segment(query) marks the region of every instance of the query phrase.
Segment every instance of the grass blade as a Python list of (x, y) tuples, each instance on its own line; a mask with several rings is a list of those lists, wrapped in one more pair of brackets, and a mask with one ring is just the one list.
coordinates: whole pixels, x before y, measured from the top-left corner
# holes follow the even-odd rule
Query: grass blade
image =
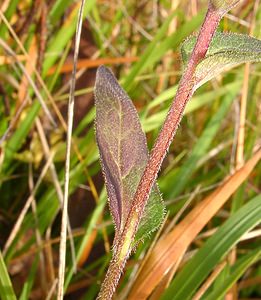
[(206, 300), (218, 300), (223, 299), (226, 293), (233, 285), (245, 272), (252, 264), (256, 263), (256, 261), (260, 259), (261, 255), (261, 249), (256, 249), (258, 250), (253, 251), (242, 257), (231, 267), (230, 274), (225, 279), (223, 285), (220, 285), (218, 288), (214, 289), (212, 293), (202, 299)]
[[(226, 221), (210, 239), (205, 244), (197, 253), (193, 258), (182, 270), (173, 281), (168, 290), (164, 293), (163, 300), (170, 299), (169, 297), (174, 300), (184, 300), (191, 299), (192, 294), (208, 275), (216, 264), (220, 261), (236, 243), (240, 238), (244, 234), (260, 222), (261, 210), (261, 196), (257, 196), (246, 204)], [(257, 252), (254, 257), (256, 258), (261, 252)], [(209, 298), (212, 299), (219, 299), (217, 298)], [(229, 289), (229, 282), (228, 287)]]
[(17, 299), (8, 273), (3, 257), (1, 251), (0, 252), (0, 295), (2, 300), (15, 300)]
[(129, 299), (145, 299), (152, 291), (162, 279), (168, 271), (179, 259), (183, 255), (190, 244), (196, 236), (229, 198), (237, 189), (247, 177), (261, 158), (261, 148), (245, 165), (224, 182), (225, 183), (197, 205), (170, 233), (160, 240), (149, 256), (133, 285)]

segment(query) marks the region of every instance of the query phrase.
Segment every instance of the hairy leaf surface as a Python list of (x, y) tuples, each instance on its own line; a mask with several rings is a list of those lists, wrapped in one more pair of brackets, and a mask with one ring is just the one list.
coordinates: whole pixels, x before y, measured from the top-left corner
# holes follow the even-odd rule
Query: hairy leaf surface
[[(209, 80), (226, 70), (236, 66), (242, 63), (249, 62), (261, 61), (261, 41), (255, 38), (246, 35), (231, 33), (225, 33), (217, 32), (214, 37), (211, 43), (206, 56), (198, 65), (195, 72), (196, 88), (197, 88)], [(192, 36), (185, 41), (182, 46), (181, 50), (182, 58), (184, 65), (186, 65), (196, 42), (196, 37)]]
[[(148, 153), (146, 137), (142, 130), (137, 112), (131, 100), (121, 87), (112, 73), (106, 67), (102, 66), (98, 68), (95, 86), (96, 124), (96, 136), (108, 196), (110, 209), (116, 228), (116, 237), (119, 237), (124, 227), (132, 202), (135, 193), (148, 159)], [(136, 240), (141, 239), (150, 232), (156, 229), (160, 224), (164, 215), (164, 206), (157, 186), (155, 185), (153, 189), (147, 205), (136, 236)]]
[(235, 6), (241, 1), (239, 0), (211, 0), (210, 2), (213, 7), (223, 15)]

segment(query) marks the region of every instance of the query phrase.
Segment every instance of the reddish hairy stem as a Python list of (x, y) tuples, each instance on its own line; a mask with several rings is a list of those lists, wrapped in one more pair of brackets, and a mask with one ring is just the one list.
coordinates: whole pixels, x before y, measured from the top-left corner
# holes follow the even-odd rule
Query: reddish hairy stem
[(179, 125), (186, 105), (193, 93), (194, 83), (194, 73), (197, 65), (205, 56), (210, 43), (222, 16), (210, 4), (207, 13), (199, 34), (198, 38), (185, 72), (181, 79), (177, 93), (169, 111), (163, 126), (152, 150), (144, 172), (137, 189), (121, 238), (116, 245), (114, 250), (114, 254), (112, 259), (104, 281), (97, 299), (101, 299), (105, 300), (111, 299), (117, 286), (119, 280), (124, 268), (128, 257), (131, 251), (131, 243), (136, 233), (141, 218), (149, 197), (150, 192), (152, 188), (163, 161)]

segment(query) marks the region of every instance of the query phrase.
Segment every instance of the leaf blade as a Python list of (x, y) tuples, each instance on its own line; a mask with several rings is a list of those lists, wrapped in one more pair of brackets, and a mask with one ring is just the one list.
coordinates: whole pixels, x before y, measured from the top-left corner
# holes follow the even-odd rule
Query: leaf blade
[[(196, 89), (203, 84), (208, 81), (222, 72), (226, 70), (234, 67), (242, 63), (251, 62), (256, 62), (261, 61), (261, 41), (253, 37), (246, 35), (242, 34), (230, 33), (225, 33), (217, 32), (214, 37), (212, 43), (211, 43), (206, 56), (198, 65), (195, 72)], [(181, 48), (181, 52), (182, 58), (184, 65), (186, 65), (196, 42), (196, 37), (192, 36), (187, 39), (183, 44)]]
[(6, 265), (1, 252), (0, 250), (0, 291), (1, 299), (6, 300), (15, 300), (17, 299), (15, 294), (14, 291), (12, 283), (10, 279)]
[[(145, 168), (148, 157), (148, 152), (145, 134), (143, 133), (137, 112), (132, 102), (128, 96), (118, 83), (113, 74), (103, 66), (99, 66), (97, 73), (95, 88), (96, 122), (96, 137), (100, 155), (102, 168), (109, 200), (110, 209), (116, 228), (116, 238), (120, 234), (125, 225), (134, 195), (143, 172)], [(163, 219), (164, 208), (158, 188), (154, 186), (152, 193), (145, 210), (139, 229), (137, 233), (138, 239), (142, 239), (146, 235), (158, 227)]]
[(213, 268), (229, 251), (239, 240), (241, 236), (250, 230), (260, 222), (261, 202), (261, 197), (258, 195), (248, 202), (225, 222), (217, 231), (214, 235), (210, 237), (206, 243), (184, 267), (180, 273), (175, 277), (169, 287), (164, 294), (161, 300), (168, 299), (169, 295), (176, 295), (171, 299), (180, 300), (191, 299), (192, 295), (199, 286), (206, 278)]
[(210, 294), (205, 297), (205, 300), (217, 300), (222, 299), (225, 295), (226, 293), (246, 271), (252, 264), (256, 263), (256, 261), (260, 259), (261, 255), (261, 249), (257, 248), (249, 253), (240, 258), (230, 269), (229, 275), (228, 275), (223, 283), (212, 291)]

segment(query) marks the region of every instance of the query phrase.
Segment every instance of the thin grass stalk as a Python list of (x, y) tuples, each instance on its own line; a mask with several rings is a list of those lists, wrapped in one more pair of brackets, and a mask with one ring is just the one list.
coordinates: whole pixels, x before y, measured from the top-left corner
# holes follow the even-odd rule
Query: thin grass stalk
[(38, 180), (37, 181), (31, 194), (26, 201), (24, 206), (18, 217), (6, 242), (3, 249), (3, 255), (7, 255), (6, 254), (10, 246), (14, 240), (19, 230), (27, 212), (31, 205), (35, 195), (41, 183), (51, 164), (53, 159), (53, 154), (51, 154), (45, 165), (42, 170)]
[[(60, 206), (62, 209), (63, 201), (63, 195), (62, 188), (60, 184), (56, 169), (53, 160), (52, 161), (49, 168), (51, 175), (52, 180), (56, 191)], [(48, 157), (53, 156), (49, 147), (47, 139), (44, 133), (44, 130), (40, 121), (38, 117), (36, 119), (36, 126), (42, 146), (46, 161), (47, 159), (48, 161)], [(76, 271), (76, 263), (75, 248), (73, 239), (72, 230), (69, 220), (68, 219), (67, 228), (69, 237), (71, 252), (72, 259), (74, 267), (75, 273)]]
[(228, 262), (224, 261), (217, 266), (213, 272), (207, 279), (194, 296), (192, 300), (200, 300), (207, 290), (216, 279), (221, 272), (226, 267), (227, 263)]
[(35, 234), (36, 244), (39, 249), (39, 270), (41, 275), (40, 278), (41, 289), (44, 294), (45, 295), (46, 295), (47, 285), (46, 275), (46, 271), (45, 258), (43, 252), (43, 242), (40, 231), (38, 227), (39, 225), (37, 213), (37, 205), (35, 197), (33, 194), (34, 190), (33, 169), (32, 163), (29, 164), (29, 168), (28, 185), (31, 193), (30, 197), (32, 197), (32, 201), (31, 206), (34, 218), (35, 226)]
[(68, 104), (68, 123), (66, 145), (66, 152), (65, 171), (64, 192), (62, 213), (61, 234), (60, 236), (61, 238), (60, 242), (59, 257), (58, 287), (57, 300), (63, 300), (64, 288), (65, 264), (66, 258), (66, 242), (67, 236), (68, 212), (68, 204), (70, 172), (70, 154), (71, 150), (72, 130), (73, 125), (74, 105), (74, 94), (76, 81), (77, 61), (78, 58), (80, 41), (82, 25), (83, 11), (85, 3), (85, 0), (82, 0), (78, 16), (75, 41), (74, 64), (72, 74), (72, 79), (70, 89), (70, 94)]

